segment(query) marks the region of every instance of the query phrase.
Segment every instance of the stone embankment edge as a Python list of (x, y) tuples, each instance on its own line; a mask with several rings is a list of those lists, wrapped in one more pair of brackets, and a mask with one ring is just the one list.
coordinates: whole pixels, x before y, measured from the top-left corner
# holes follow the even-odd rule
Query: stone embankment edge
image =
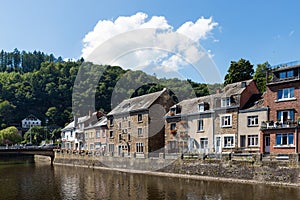
[(273, 182), (262, 181), (252, 180), (241, 179), (225, 178), (219, 177), (203, 176), (195, 175), (183, 174), (173, 173), (163, 172), (151, 171), (135, 170), (129, 169), (113, 168), (94, 166), (93, 167), (86, 165), (67, 164), (65, 163), (55, 163), (54, 161), (54, 165), (63, 166), (78, 167), (96, 169), (110, 171), (122, 172), (126, 173), (139, 174), (164, 177), (180, 178), (197, 180), (212, 181), (223, 182), (232, 183), (253, 184), (262, 184), (274, 186), (291, 187), (298, 188), (300, 187), (300, 183), (297, 184), (293, 183)]

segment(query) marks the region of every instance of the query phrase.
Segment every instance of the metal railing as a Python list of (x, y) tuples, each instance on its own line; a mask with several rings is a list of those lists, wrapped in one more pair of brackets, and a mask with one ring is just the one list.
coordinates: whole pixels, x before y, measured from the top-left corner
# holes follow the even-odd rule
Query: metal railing
[(298, 126), (297, 122), (295, 121), (281, 122), (267, 121), (263, 121), (261, 124), (261, 128), (262, 130), (269, 129), (273, 129), (290, 128), (294, 128)]

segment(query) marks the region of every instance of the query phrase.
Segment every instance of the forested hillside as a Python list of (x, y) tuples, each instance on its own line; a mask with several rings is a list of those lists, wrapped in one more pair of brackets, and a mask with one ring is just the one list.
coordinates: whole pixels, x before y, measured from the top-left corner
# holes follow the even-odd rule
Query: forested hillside
[[(44, 122), (46, 118), (49, 120), (48, 125), (54, 125), (62, 127), (72, 119), (72, 95), (74, 83), (79, 69), (84, 69), (87, 74), (87, 79), (80, 82), (79, 87), (84, 86), (90, 89), (75, 95), (74, 105), (85, 109), (81, 110), (100, 110), (104, 112), (108, 112), (125, 97), (127, 98), (161, 90), (164, 87), (170, 88), (176, 94), (178, 99), (207, 95), (211, 91), (221, 87), (221, 84), (209, 85), (197, 83), (190, 80), (168, 79), (159, 79), (154, 76), (148, 75), (141, 71), (137, 71), (125, 70), (118, 66), (101, 66), (83, 62), (83, 59), (76, 61), (63, 61), (61, 57), (55, 58), (53, 54), (48, 55), (42, 52), (36, 51), (32, 52), (19, 52), (16, 48), (13, 52), (0, 51), (0, 129), (13, 125), (18, 126), (23, 118), (32, 113)], [(95, 108), (91, 108), (84, 99), (91, 99), (91, 94), (94, 94)], [(97, 78), (97, 85), (92, 85), (91, 77)], [(194, 94), (188, 88), (192, 86)], [(88, 113), (76, 113), (82, 115)], [(97, 77), (100, 73), (102, 77)]]

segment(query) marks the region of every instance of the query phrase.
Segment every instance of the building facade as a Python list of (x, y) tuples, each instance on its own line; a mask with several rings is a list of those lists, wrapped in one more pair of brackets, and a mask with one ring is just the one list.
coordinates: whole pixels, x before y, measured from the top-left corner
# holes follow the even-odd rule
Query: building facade
[(102, 117), (99, 121), (94, 124), (89, 126), (85, 128), (84, 129), (85, 142), (84, 147), (85, 145), (85, 150), (92, 151), (96, 151), (99, 153), (104, 154), (106, 153), (107, 139), (107, 119), (106, 117)]
[(266, 92), (264, 98), (264, 105), (269, 108), (269, 120), (262, 123), (260, 144), (261, 144), (261, 153), (299, 153), (299, 146), (300, 138), (299, 140), (300, 102), (300, 65), (287, 65), (276, 66), (267, 73), (267, 77), (271, 77), (266, 84)]
[(61, 137), (62, 139), (62, 148), (65, 149), (77, 151), (85, 150), (85, 138), (84, 131), (85, 127), (91, 126), (95, 123), (97, 122), (97, 118), (96, 113), (89, 113), (89, 115), (77, 118), (75, 115), (74, 120), (75, 121), (70, 122), (67, 126), (62, 129)]
[(31, 114), (31, 115), (28, 116), (22, 120), (22, 128), (27, 129), (28, 129), (34, 126), (41, 126), (41, 120), (36, 117), (35, 116)]
[(264, 121), (268, 120), (268, 107), (264, 106), (263, 96), (259, 94), (260, 95), (253, 95), (249, 100), (242, 110), (239, 110), (238, 119), (238, 140), (239, 138), (238, 146), (238, 150), (241, 152), (247, 152), (251, 153), (254, 152), (256, 153), (260, 151), (260, 135), (261, 123)]
[(108, 147), (107, 150), (108, 154), (116, 156), (135, 154), (138, 157), (143, 157), (147, 153), (159, 152), (164, 146), (164, 120), (163, 118), (165, 114), (174, 103), (169, 90), (165, 89), (164, 90), (157, 92), (133, 98), (124, 100), (107, 115), (107, 124), (108, 128), (107, 135), (107, 143)]
[(246, 81), (229, 84), (217, 93), (215, 94), (197, 98), (185, 100), (172, 107), (166, 117), (166, 137), (166, 152), (170, 152), (210, 153), (216, 152), (217, 153), (234, 151), (238, 149), (238, 122), (239, 112), (247, 103), (252, 96), (259, 93), (256, 85), (253, 80)]

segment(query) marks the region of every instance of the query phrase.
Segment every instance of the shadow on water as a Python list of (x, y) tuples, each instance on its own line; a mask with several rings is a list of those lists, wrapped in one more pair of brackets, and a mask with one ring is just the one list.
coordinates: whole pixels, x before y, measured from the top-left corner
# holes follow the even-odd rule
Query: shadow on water
[(28, 199), (32, 200), (39, 199), (74, 199), (129, 200), (142, 200), (146, 199), (153, 200), (166, 200), (171, 199), (186, 200), (199, 199), (220, 200), (227, 199), (234, 200), (271, 199), (300, 199), (300, 189), (296, 188), (271, 186), (259, 184), (245, 184), (227, 183), (212, 181), (204, 181), (185, 179), (153, 176), (112, 171), (96, 170), (91, 169), (62, 166), (38, 165), (25, 161), (24, 164), (11, 164), (0, 165), (0, 199)]

